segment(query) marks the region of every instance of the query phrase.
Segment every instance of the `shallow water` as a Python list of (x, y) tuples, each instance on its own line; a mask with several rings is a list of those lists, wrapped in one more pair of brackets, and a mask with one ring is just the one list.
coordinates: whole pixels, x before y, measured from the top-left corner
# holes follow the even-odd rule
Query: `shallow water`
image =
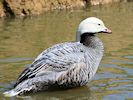
[[(129, 100), (133, 99), (133, 32), (133, 2), (128, 3), (119, 3), (101, 6), (94, 6), (86, 9), (63, 11), (59, 11), (49, 12), (43, 15), (34, 17), (27, 18), (9, 19), (0, 19), (0, 100), (43, 100), (41, 99), (50, 100), (65, 100), (63, 99), (70, 100)], [(102, 40), (105, 46), (105, 54), (100, 65), (96, 75), (91, 82), (87, 84), (87, 86), (82, 87), (73, 89), (52, 91), (50, 92), (43, 92), (34, 94), (30, 94), (26, 96), (16, 97), (9, 98), (2, 95), (3, 92), (10, 89), (12, 87), (13, 81), (15, 81), (20, 72), (24, 69), (24, 67), (29, 65), (38, 54), (48, 47), (54, 44), (67, 41), (75, 41), (75, 33), (79, 22), (89, 16), (95, 16), (102, 19), (105, 23), (114, 33), (110, 35), (106, 34), (99, 34), (99, 36)]]

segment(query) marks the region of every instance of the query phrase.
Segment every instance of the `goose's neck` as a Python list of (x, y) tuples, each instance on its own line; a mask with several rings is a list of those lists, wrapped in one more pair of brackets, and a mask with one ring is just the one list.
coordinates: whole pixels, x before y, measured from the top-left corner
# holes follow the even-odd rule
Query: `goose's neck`
[(94, 35), (96, 34), (83, 33), (85, 34), (81, 35), (80, 42), (81, 43), (86, 46), (89, 47), (96, 49), (100, 49), (103, 50), (103, 46), (102, 42), (99, 38)]

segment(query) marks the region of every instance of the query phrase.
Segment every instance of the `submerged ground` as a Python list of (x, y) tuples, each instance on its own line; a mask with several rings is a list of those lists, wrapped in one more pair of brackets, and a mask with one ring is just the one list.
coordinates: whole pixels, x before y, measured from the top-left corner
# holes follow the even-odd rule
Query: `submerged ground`
[[(95, 6), (85, 9), (76, 10), (47, 12), (47, 13), (38, 17), (33, 17), (21, 19), (0, 19), (0, 100), (17, 100), (21, 99), (26, 100), (43, 100), (41, 99), (50, 100), (65, 100), (63, 99), (72, 100), (114, 100), (129, 100), (133, 99), (133, 51), (133, 33), (132, 35), (133, 29), (133, 3), (131, 2), (129, 3), (118, 3), (110, 5), (99, 6)], [(29, 94), (28, 96), (18, 97), (20, 98), (15, 97), (9, 98), (3, 96), (2, 93), (12, 87), (10, 82), (15, 81), (20, 72), (24, 69), (24, 67), (29, 65), (38, 54), (48, 47), (57, 43), (68, 41), (75, 41), (75, 35), (77, 27), (80, 21), (90, 16), (94, 16), (99, 18), (103, 20), (108, 27), (114, 32), (110, 35), (106, 34), (99, 34), (99, 36), (102, 40), (105, 46), (105, 54), (100, 65), (96, 75), (93, 79), (87, 86), (74, 89), (65, 90), (59, 91), (48, 92), (44, 92), (33, 94)]]

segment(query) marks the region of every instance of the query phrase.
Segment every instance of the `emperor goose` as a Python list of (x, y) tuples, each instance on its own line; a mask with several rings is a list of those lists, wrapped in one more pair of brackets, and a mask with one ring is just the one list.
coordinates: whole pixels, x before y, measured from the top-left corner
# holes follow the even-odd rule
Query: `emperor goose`
[(52, 88), (72, 88), (86, 85), (92, 78), (96, 72), (103, 55), (104, 48), (102, 43), (100, 39), (96, 36), (96, 33), (111, 33), (111, 30), (108, 29), (100, 19), (93, 17), (89, 17), (81, 22), (77, 30), (77, 42), (68, 42), (57, 44), (45, 50), (35, 59), (33, 63), (22, 72), (18, 78), (14, 89), (11, 90), (4, 93), (6, 95), (10, 96), (14, 96), (27, 93), (28, 92), (35, 92), (48, 90)]

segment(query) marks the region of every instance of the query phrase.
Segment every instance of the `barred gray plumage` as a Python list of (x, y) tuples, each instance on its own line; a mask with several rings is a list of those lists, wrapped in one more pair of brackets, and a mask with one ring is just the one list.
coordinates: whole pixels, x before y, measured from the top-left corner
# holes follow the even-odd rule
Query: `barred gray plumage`
[[(94, 35), (89, 35), (92, 34), (92, 33), (88, 31), (89, 32), (84, 34), (90, 34), (87, 36), (85, 37), (85, 41), (84, 43), (76, 42), (69, 42), (57, 44), (45, 50), (35, 59), (33, 63), (22, 72), (18, 78), (14, 89), (10, 91), (4, 93), (4, 94), (12, 96), (16, 96), (15, 95), (27, 93), (28, 91), (33, 92), (48, 90), (50, 88), (58, 87), (59, 88), (71, 88), (86, 85), (92, 78), (96, 72), (96, 71), (101, 60), (103, 55), (103, 45), (100, 39), (93, 34)], [(82, 33), (78, 32), (82, 35), (85, 33), (80, 32)], [(102, 31), (103, 33), (103, 30), (99, 30)]]

